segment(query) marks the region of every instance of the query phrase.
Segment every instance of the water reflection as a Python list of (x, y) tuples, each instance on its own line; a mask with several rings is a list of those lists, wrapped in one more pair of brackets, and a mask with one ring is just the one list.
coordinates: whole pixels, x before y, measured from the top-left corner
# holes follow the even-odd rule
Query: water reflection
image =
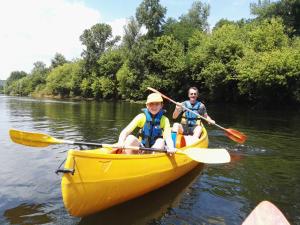
[(100, 139), (100, 141), (107, 141), (111, 143), (115, 142), (119, 134), (120, 130), (126, 126), (130, 119), (140, 112), (141, 105), (137, 104), (131, 104), (131, 107), (127, 107), (129, 103), (119, 102), (120, 103), (105, 102), (71, 102), (49, 101), (42, 102), (34, 100), (31, 101), (27, 99), (26, 101), (17, 98), (15, 99), (10, 99), (10, 103), (11, 121), (16, 124), (15, 128), (30, 127), (35, 130), (49, 132), (55, 134), (57, 137), (69, 139), (76, 138), (80, 141), (96, 141)]
[(19, 224), (17, 225), (26, 224), (44, 224), (52, 222), (52, 220), (50, 216), (45, 213), (45, 208), (50, 207), (44, 204), (36, 204), (38, 205), (32, 204), (28, 204), (24, 203), (14, 208), (8, 209), (4, 212), (4, 216), (10, 224)]

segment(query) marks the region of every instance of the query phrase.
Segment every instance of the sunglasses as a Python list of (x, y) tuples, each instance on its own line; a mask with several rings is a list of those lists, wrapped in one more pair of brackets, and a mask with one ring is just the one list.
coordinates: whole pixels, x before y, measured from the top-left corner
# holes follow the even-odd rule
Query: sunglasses
[(189, 95), (193, 96), (194, 94), (196, 97), (197, 93), (190, 93)]

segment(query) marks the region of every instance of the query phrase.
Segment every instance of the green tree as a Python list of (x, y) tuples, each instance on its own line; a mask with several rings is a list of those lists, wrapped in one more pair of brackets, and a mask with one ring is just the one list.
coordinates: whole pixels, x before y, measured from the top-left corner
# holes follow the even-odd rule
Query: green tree
[(164, 20), (164, 19), (166, 12), (166, 8), (159, 4), (159, 0), (143, 0), (141, 4), (139, 6), (136, 11), (136, 18), (139, 24), (141, 25), (145, 25), (148, 31), (148, 36), (151, 38), (155, 37), (159, 35), (161, 31), (161, 26)]
[(92, 97), (93, 95), (93, 91), (91, 87), (92, 83), (93, 82), (91, 78), (84, 78), (81, 83), (80, 86), (80, 92), (81, 92), (83, 97)]
[(112, 36), (112, 30), (110, 25), (101, 23), (102, 24), (97, 24), (93, 26), (89, 29), (84, 30), (83, 34), (80, 36), (80, 40), (85, 47), (87, 48), (83, 50), (83, 51), (82, 55), (86, 63), (85, 67), (86, 69), (86, 73), (89, 74), (94, 70), (97, 64), (97, 61), (104, 52), (104, 51), (113, 46), (116, 42), (120, 40), (120, 37), (118, 36), (114, 38)]
[(188, 46), (188, 42), (190, 38), (197, 29), (189, 24), (185, 21), (176, 21), (175, 19), (169, 18), (165, 24), (163, 26), (163, 31), (164, 35), (166, 35), (173, 36), (173, 37), (184, 45), (185, 50), (187, 50)]
[(31, 74), (36, 74), (34, 73), (42, 74), (46, 74), (48, 71), (47, 67), (45, 63), (41, 61), (37, 61), (32, 65), (34, 66), (31, 72)]
[(208, 19), (210, 8), (209, 4), (203, 3), (200, 1), (195, 1), (192, 5), (191, 10), (190, 8), (188, 12), (186, 15), (182, 15), (180, 18), (180, 19), (183, 23), (188, 24), (193, 27), (200, 30), (204, 31), (208, 31), (209, 29)]
[(135, 98), (133, 99), (140, 99), (144, 98), (144, 90), (142, 93), (140, 84), (142, 83), (145, 78), (145, 77), (149, 75), (149, 68), (151, 68), (152, 63), (150, 57), (153, 50), (153, 41), (149, 39), (143, 38), (142, 38), (138, 40), (138, 41), (133, 47), (128, 57), (128, 67), (131, 73), (132, 73), (136, 80), (132, 87), (131, 87), (134, 93)]
[(46, 88), (51, 94), (63, 96), (69, 96), (71, 89), (71, 78), (72, 68), (72, 64), (64, 64), (53, 69), (49, 74), (47, 78), (47, 84)]
[(241, 28), (253, 22), (253, 19), (247, 19), (243, 18), (241, 19), (236, 21), (232, 21), (225, 19), (220, 19), (215, 25), (213, 29), (213, 31), (223, 26), (224, 25), (236, 25)]
[(237, 78), (236, 80), (237, 73), (235, 67), (238, 60), (244, 56), (244, 43), (241, 38), (243, 36), (240, 28), (236, 25), (223, 25), (223, 26), (213, 31), (211, 36), (208, 36), (204, 33), (198, 32), (190, 39), (189, 64), (193, 80), (201, 87), (201, 92), (206, 93), (207, 91), (212, 100), (232, 101), (237, 101)]
[(173, 36), (168, 36), (164, 35), (156, 39), (154, 43), (153, 49), (151, 52), (150, 58), (153, 65), (151, 69), (152, 71), (166, 76), (166, 78), (177, 80), (185, 68), (185, 57), (182, 44), (175, 40)]
[(300, 104), (300, 50), (288, 47), (286, 48), (278, 49), (267, 52), (261, 52), (247, 51), (246, 56), (240, 61), (236, 67), (238, 72), (238, 86), (241, 93), (243, 95), (250, 101), (262, 104), (286, 104), (291, 102)]
[[(116, 75), (118, 71), (121, 67), (123, 63), (123, 58), (122, 51), (118, 49), (111, 49), (102, 54), (102, 55), (98, 61), (98, 75), (99, 73), (101, 80), (99, 81), (102, 81), (108, 85), (102, 85), (101, 88), (104, 94), (103, 97), (111, 97), (112, 94), (115, 97), (117, 97), (117, 80)], [(105, 89), (110, 85), (110, 91), (108, 94), (108, 90)], [(104, 78), (106, 78), (110, 80), (109, 84)], [(98, 83), (98, 78), (97, 81)]]
[(100, 75), (106, 76), (114, 80), (117, 72), (119, 70), (123, 63), (123, 58), (122, 51), (118, 49), (111, 49), (102, 54), (102, 55), (98, 60), (98, 67), (99, 67), (98, 71)]
[(236, 22), (228, 20), (229, 19), (220, 19), (215, 25), (213, 29), (214, 30), (219, 28), (223, 26), (224, 25), (235, 25), (236, 23)]
[(139, 96), (136, 96), (136, 90), (134, 90), (135, 87), (137, 83), (137, 77), (130, 69), (128, 65), (128, 61), (126, 61), (118, 71), (116, 75), (118, 83), (118, 91), (120, 95), (123, 99), (135, 99)]
[(81, 58), (80, 60), (77, 60), (72, 63), (69, 63), (72, 65), (71, 68), (70, 74), (71, 78), (71, 95), (74, 96), (79, 96), (82, 94), (81, 91), (81, 83), (84, 77), (84, 62)]
[(278, 17), (282, 18), (283, 22), (287, 28), (291, 28), (287, 30), (290, 34), (299, 35), (300, 33), (300, 1), (298, 0), (282, 0), (274, 2), (273, 2), (269, 0), (260, 0), (256, 3), (254, 3), (250, 4), (251, 13), (257, 16), (259, 20), (260, 19), (269, 19), (274, 17)]
[(178, 21), (172, 18), (169, 18), (163, 26), (163, 30), (165, 35), (172, 35), (174, 36), (176, 40), (180, 41), (184, 46), (185, 50), (189, 49), (188, 48), (188, 42), (190, 38), (191, 38), (195, 31), (199, 30), (204, 31), (208, 31), (209, 27), (208, 23), (209, 9), (209, 4), (203, 3), (200, 1), (195, 1), (192, 5), (187, 14), (181, 16)]
[(49, 73), (47, 77), (46, 90), (48, 94), (64, 96), (76, 96), (80, 94), (80, 88), (82, 79), (82, 63), (81, 61), (77, 61), (73, 63), (66, 63), (60, 66), (56, 67)]
[(92, 86), (91, 86), (93, 94), (96, 98), (108, 98), (115, 97), (116, 83), (109, 78), (107, 77), (102, 76), (94, 79), (93, 80)]
[(27, 73), (23, 71), (15, 71), (11, 72), (11, 73), (8, 79), (6, 80), (5, 85), (7, 86), (11, 85), (14, 81), (18, 80), (28, 75), (27, 74)]
[(271, 0), (258, 0), (257, 3), (250, 3), (250, 8), (251, 14), (259, 16), (264, 18), (269, 18), (273, 16), (274, 15), (275, 3), (276, 2), (272, 3)]
[(3, 94), (4, 92), (4, 90), (5, 80), (0, 80), (0, 94)]
[(125, 48), (129, 50), (131, 50), (133, 46), (137, 41), (140, 36), (141, 36), (140, 31), (140, 26), (136, 20), (135, 21), (134, 17), (131, 17), (129, 20), (129, 21), (125, 27), (124, 25), (124, 34), (122, 42)]
[(243, 39), (244, 39), (249, 48), (254, 50), (258, 52), (269, 51), (288, 46), (288, 37), (284, 31), (284, 26), (281, 19), (276, 19), (266, 19), (262, 21), (258, 22), (254, 22), (243, 27), (245, 31), (241, 37)]
[(184, 75), (184, 71), (186, 66), (185, 61), (185, 56), (184, 54), (183, 45), (177, 41), (171, 36), (163, 35), (155, 40), (152, 50), (150, 53), (149, 59), (150, 63), (148, 67), (149, 74), (145, 78), (141, 84), (142, 90), (145, 90), (147, 86), (153, 86), (157, 87), (161, 90), (166, 90), (170, 91), (173, 88), (177, 88), (181, 82), (185, 79)]
[(52, 69), (62, 65), (66, 63), (68, 63), (68, 62), (65, 57), (61, 54), (60, 53), (56, 53), (54, 57), (51, 61), (51, 65), (50, 68)]
[(10, 85), (5, 87), (5, 93), (11, 95), (28, 96), (32, 92), (32, 88), (31, 83), (30, 76), (25, 76), (20, 79), (18, 79), (12, 82)]
[(38, 61), (34, 63), (34, 66), (32, 70), (30, 75), (28, 77), (28, 84), (29, 93), (31, 93), (37, 90), (43, 89), (44, 84), (45, 86), (47, 76), (49, 72), (49, 69), (47, 68), (45, 63), (41, 61)]

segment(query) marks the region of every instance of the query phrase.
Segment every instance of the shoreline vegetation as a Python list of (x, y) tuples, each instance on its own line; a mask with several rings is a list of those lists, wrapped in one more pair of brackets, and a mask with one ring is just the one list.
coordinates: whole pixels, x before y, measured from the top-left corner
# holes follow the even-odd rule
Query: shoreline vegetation
[[(51, 95), (45, 95), (33, 94), (27, 97), (31, 97), (35, 99), (45, 99), (62, 100), (79, 101), (97, 101), (101, 100), (110, 101), (115, 101), (116, 99), (104, 99), (89, 98), (81, 96), (71, 96), (65, 97), (67, 96)], [(124, 99), (118, 99), (116, 100), (121, 101), (133, 103), (140, 104), (145, 104), (145, 100), (144, 99), (142, 100)], [(22, 97), (21, 95), (20, 97)]]
[[(216, 103), (227, 103), (256, 105), (260, 107), (279, 106), (300, 106), (300, 4), (296, 1), (283, 0), (274, 2), (269, 0), (259, 1), (250, 4), (250, 11), (256, 18), (233, 21), (222, 19), (210, 30), (207, 20), (209, 16), (210, 5), (196, 0), (186, 14), (182, 14), (178, 19), (165, 17), (167, 9), (157, 0), (143, 0), (137, 7), (135, 16), (131, 17), (124, 29), (125, 34), (122, 39), (118, 36), (113, 38), (110, 24), (98, 23), (83, 31), (79, 38), (84, 48), (80, 58), (69, 61), (61, 53), (56, 53), (48, 68), (42, 61), (36, 61), (30, 74), (23, 71), (13, 71), (0, 91), (8, 95), (29, 96), (43, 98), (89, 100), (121, 100), (140, 102), (149, 93), (145, 90), (148, 86), (153, 87), (179, 100), (185, 99), (188, 87), (195, 86), (199, 88), (202, 101)], [(146, 27), (147, 33), (141, 33), (141, 26)]]

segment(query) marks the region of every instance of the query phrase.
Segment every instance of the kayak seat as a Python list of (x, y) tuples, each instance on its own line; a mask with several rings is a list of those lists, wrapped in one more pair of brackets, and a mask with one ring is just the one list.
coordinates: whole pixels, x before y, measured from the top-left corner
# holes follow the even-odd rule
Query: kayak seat
[(190, 135), (185, 135), (184, 138), (187, 146), (188, 146), (192, 145), (198, 141), (199, 141), (199, 139), (194, 137)]
[(173, 142), (175, 148), (181, 148), (186, 146), (185, 136), (181, 134), (177, 134), (176, 132), (172, 132), (171, 134)]

